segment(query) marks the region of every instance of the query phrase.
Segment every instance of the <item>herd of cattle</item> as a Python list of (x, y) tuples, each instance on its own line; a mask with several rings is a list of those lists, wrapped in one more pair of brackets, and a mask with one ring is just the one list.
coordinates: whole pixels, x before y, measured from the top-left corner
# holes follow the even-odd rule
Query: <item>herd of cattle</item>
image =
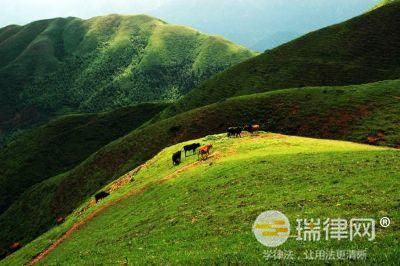
[[(210, 144), (200, 147), (201, 145), (198, 143), (192, 143), (194, 144), (186, 145), (183, 148), (183, 149), (185, 153), (185, 157), (187, 157), (187, 153), (188, 151), (192, 151), (193, 155), (195, 154), (197, 148), (199, 148), (198, 155), (199, 160), (201, 157), (203, 160), (205, 159), (209, 156), (212, 145)], [(172, 155), (172, 159), (173, 165), (179, 165), (181, 162), (182, 154), (182, 150), (176, 152)]]
[(247, 131), (252, 134), (260, 130), (260, 126), (258, 125), (247, 125), (243, 127), (230, 127), (227, 129), (228, 135), (228, 137), (234, 136), (235, 137), (241, 137), (242, 130)]
[[(202, 146), (200, 143), (195, 143), (183, 146), (183, 149), (172, 154), (172, 160), (174, 166), (175, 166), (180, 164), (182, 159), (182, 151), (183, 150), (186, 158), (188, 152), (192, 152), (193, 156), (198, 148), (198, 160), (203, 160), (207, 159), (213, 146), (210, 144)], [(260, 130), (260, 125), (247, 125), (243, 127), (229, 127), (227, 130), (227, 137), (241, 137), (241, 133), (244, 131), (247, 131), (252, 134)], [(8, 251), (0, 249), (0, 259), (4, 258), (11, 253), (16, 251), (21, 248), (22, 248), (22, 244), (18, 242), (11, 244)], [(95, 195), (95, 199), (96, 203), (102, 199), (103, 199), (110, 195), (108, 192), (102, 191)], [(58, 225), (64, 222), (64, 217), (58, 217), (55, 221)]]
[[(197, 148), (199, 148), (198, 153), (198, 160), (203, 160), (207, 159), (210, 153), (212, 146), (211, 144), (206, 145), (201, 147), (201, 143), (192, 143), (194, 144), (186, 145), (183, 148), (183, 149), (176, 152), (172, 154), (172, 161), (173, 165), (178, 165), (181, 163), (182, 159), (182, 150), (184, 151), (185, 157), (187, 157), (187, 152), (191, 151), (194, 155), (196, 151)], [(247, 131), (252, 134), (259, 131), (260, 129), (260, 125), (254, 124), (256, 125), (246, 125), (243, 127), (231, 127), (227, 128), (227, 136), (230, 137), (241, 137), (241, 133), (244, 131)]]
[[(174, 166), (179, 165), (182, 161), (182, 150), (186, 158), (188, 153), (195, 154), (198, 148), (198, 160), (203, 160), (207, 159), (210, 154), (211, 149), (213, 148), (212, 144), (208, 144), (203, 146), (199, 143), (191, 143), (193, 144), (186, 145), (180, 150), (172, 154), (172, 162)], [(227, 130), (227, 137), (241, 137), (241, 134), (243, 131), (247, 131), (252, 134), (260, 130), (260, 126), (256, 124), (254, 125), (247, 125), (243, 127), (229, 127)], [(110, 195), (108, 192), (102, 191), (95, 195), (95, 199), (96, 203), (100, 200), (105, 198)]]
[[(212, 144), (208, 144), (203, 146), (199, 143), (191, 143), (193, 144), (186, 145), (180, 150), (172, 154), (172, 162), (174, 166), (179, 165), (182, 161), (182, 150), (186, 158), (188, 153), (195, 154), (198, 148), (198, 160), (203, 160), (207, 159), (210, 154), (211, 149), (213, 148)], [(245, 130), (252, 134), (260, 130), (260, 125), (247, 125), (243, 127), (229, 127), (227, 130), (227, 137), (241, 137), (241, 133)], [(100, 200), (105, 198), (110, 195), (108, 192), (102, 191), (95, 195), (95, 199), (96, 203)]]

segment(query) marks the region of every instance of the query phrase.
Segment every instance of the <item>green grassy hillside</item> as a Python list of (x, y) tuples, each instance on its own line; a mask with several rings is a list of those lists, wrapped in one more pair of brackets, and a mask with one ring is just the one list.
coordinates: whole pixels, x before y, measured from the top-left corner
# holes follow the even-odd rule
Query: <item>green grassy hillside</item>
[[(302, 136), (337, 139), (398, 147), (400, 143), (398, 116), (400, 116), (400, 80), (395, 80), (355, 86), (339, 87), (323, 87), (291, 89), (239, 97), (190, 111), (179, 115), (138, 129), (100, 149), (77, 167), (67, 172), (51, 178), (30, 188), (4, 213), (0, 216), (0, 233), (3, 237), (3, 244), (15, 241), (27, 243), (54, 225), (54, 217), (67, 215), (102, 187), (149, 159), (166, 146), (207, 135), (225, 131), (226, 127), (254, 122), (259, 123), (264, 130)], [(14, 221), (21, 221), (18, 225)]]
[(11, 36), (17, 33), (21, 27), (22, 26), (14, 25), (10, 25), (2, 28), (0, 28), (0, 43), (2, 42)]
[(374, 9), (377, 8), (382, 7), (382, 6), (390, 4), (395, 2), (399, 2), (399, 0), (381, 0), (374, 8)]
[(380, 8), (345, 22), (313, 32), (242, 63), (222, 73), (216, 75), (191, 92), (175, 105), (166, 111), (163, 117), (167, 117), (197, 107), (206, 105), (230, 97), (287, 88), (310, 86), (322, 86), (362, 84), (375, 81), (400, 78), (400, 51), (398, 43), (400, 42), (400, 21), (398, 17), (400, 10), (400, 3), (395, 3)]
[[(390, 264), (399, 257), (399, 227), (394, 223), (388, 228), (379, 227), (379, 219), (383, 216), (389, 216), (394, 222), (400, 218), (398, 191), (400, 187), (400, 150), (389, 149), (338, 141), (311, 139), (281, 135), (260, 133), (256, 136), (248, 136), (238, 139), (227, 138), (225, 134), (211, 136), (166, 148), (137, 171), (130, 173), (120, 179), (133, 178), (134, 182), (126, 183), (97, 205), (86, 202), (70, 216), (64, 224), (49, 231), (4, 261), (4, 265), (23, 265), (46, 248), (76, 223), (81, 222), (76, 231), (71, 234), (38, 265), (127, 264), (238, 264), (253, 265), (266, 263), (263, 253), (267, 249), (257, 242), (252, 233), (252, 226), (259, 213), (268, 210), (278, 210), (286, 214), (291, 223), (291, 237), (279, 248), (293, 251), (295, 255), (304, 257), (303, 252), (308, 249), (317, 250), (367, 250), (367, 265)], [(377, 221), (375, 241), (371, 242), (366, 239), (311, 242), (296, 242), (296, 220), (298, 218), (333, 218), (372, 218)], [(191, 142), (212, 143), (214, 147), (211, 157), (204, 161), (197, 161), (196, 156), (187, 157), (179, 167), (172, 167), (170, 155), (184, 145)]]
[(205, 35), (193, 29), (180, 26), (170, 25), (158, 19), (142, 15), (134, 16), (111, 15), (84, 20), (71, 17), (37, 21), (24, 26), (10, 26), (0, 29), (0, 113), (0, 129), (4, 131), (43, 119), (50, 115), (61, 114), (72, 112), (95, 112), (150, 101), (172, 101), (185, 94), (202, 81), (214, 74), (253, 56), (253, 52), (219, 37)]
[(153, 116), (165, 108), (166, 104), (143, 104), (136, 106), (123, 108), (107, 113), (80, 115), (71, 115), (58, 118), (42, 126), (24, 133), (9, 144), (0, 151), (0, 214), (28, 188), (33, 185), (51, 177), (69, 170), (78, 164), (104, 145), (124, 135), (138, 127)]

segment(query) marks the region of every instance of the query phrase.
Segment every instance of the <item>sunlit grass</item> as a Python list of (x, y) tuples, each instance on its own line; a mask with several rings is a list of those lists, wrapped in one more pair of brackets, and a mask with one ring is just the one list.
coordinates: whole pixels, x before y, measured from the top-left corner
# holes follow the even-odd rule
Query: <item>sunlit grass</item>
[[(266, 248), (257, 242), (251, 233), (251, 226), (257, 216), (263, 211), (272, 209), (281, 211), (287, 215), (292, 222), (292, 237), (281, 247), (301, 254), (307, 249), (368, 249), (368, 263), (388, 263), (397, 256), (398, 232), (396, 224), (386, 229), (378, 228), (375, 242), (361, 241), (323, 241), (316, 243), (302, 243), (295, 240), (295, 219), (299, 217), (341, 218), (365, 217), (378, 219), (382, 216), (390, 216), (393, 221), (399, 218), (398, 205), (399, 199), (396, 192), (399, 188), (399, 151), (389, 149), (344, 142), (312, 139), (260, 133), (261, 135), (230, 140), (223, 135), (210, 136), (199, 140), (202, 144), (213, 143), (214, 147), (212, 156), (204, 162), (198, 162), (196, 156), (187, 157), (179, 167), (172, 167), (171, 153), (182, 148), (185, 143), (166, 148), (151, 160), (134, 177), (134, 181), (85, 212), (89, 212), (121, 197), (130, 191), (145, 188), (144, 192), (130, 197), (109, 208), (75, 233), (44, 260), (43, 264), (121, 263), (126, 262), (133, 264), (153, 263), (160, 264), (215, 263), (233, 263), (248, 264), (264, 262), (263, 253)], [(67, 219), (67, 223), (48, 232), (8, 259), (7, 263), (24, 262), (71, 225), (71, 221), (79, 220), (88, 215), (84, 213), (79, 216), (75, 214)], [(168, 181), (160, 181), (167, 177)]]

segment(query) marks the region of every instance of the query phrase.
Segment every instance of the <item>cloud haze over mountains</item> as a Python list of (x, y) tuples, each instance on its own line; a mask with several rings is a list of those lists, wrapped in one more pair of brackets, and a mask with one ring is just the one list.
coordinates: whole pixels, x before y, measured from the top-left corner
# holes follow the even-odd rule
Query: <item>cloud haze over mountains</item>
[(0, 20), (0, 27), (10, 24), (25, 24), (31, 21), (46, 18), (74, 16), (84, 18), (113, 13), (132, 14), (144, 13), (159, 17), (171, 23), (188, 25), (207, 33), (223, 35), (231, 40), (246, 46), (260, 51), (271, 48), (281, 43), (308, 32), (349, 18), (362, 13), (377, 3), (378, 0), (250, 0), (155, 0), (120, 0), (116, 1), (104, 0), (89, 0), (85, 1), (77, 0), (62, 1), (44, 0), (31, 1), (27, 0), (16, 0), (2, 5)]

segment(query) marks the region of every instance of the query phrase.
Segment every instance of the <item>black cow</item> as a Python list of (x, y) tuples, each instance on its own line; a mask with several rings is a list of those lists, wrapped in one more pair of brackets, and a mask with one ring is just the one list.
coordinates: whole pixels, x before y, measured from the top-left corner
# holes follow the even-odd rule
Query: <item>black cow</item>
[(177, 151), (179, 152), (175, 152), (172, 156), (173, 165), (179, 165), (181, 162), (181, 151)]
[(228, 137), (232, 137), (230, 136), (237, 137), (241, 137), (241, 133), (243, 129), (242, 127), (230, 127), (227, 129), (228, 135)]
[(200, 143), (192, 143), (194, 144), (187, 145), (186, 144), (183, 148), (185, 152), (185, 158), (186, 156), (187, 151), (193, 151), (193, 155), (195, 154), (195, 150), (201, 146)]
[(96, 204), (99, 200), (100, 200), (105, 198), (110, 195), (108, 192), (102, 191), (98, 193), (95, 195)]

